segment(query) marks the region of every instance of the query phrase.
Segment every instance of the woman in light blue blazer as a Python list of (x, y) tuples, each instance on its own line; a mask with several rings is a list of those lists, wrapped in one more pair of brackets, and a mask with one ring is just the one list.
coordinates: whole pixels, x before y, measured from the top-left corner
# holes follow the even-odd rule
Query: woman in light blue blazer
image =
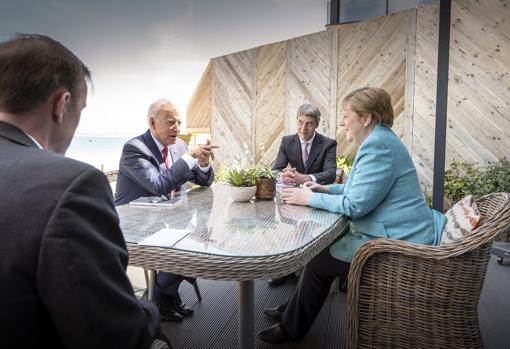
[(389, 94), (384, 89), (365, 87), (350, 92), (343, 101), (341, 126), (345, 129), (346, 139), (359, 146), (351, 171), (345, 184), (327, 186), (309, 182), (301, 189), (287, 189), (282, 191), (281, 196), (283, 201), (289, 204), (305, 205), (342, 214), (350, 217), (349, 229), (343, 236), (309, 262), (304, 269), (297, 287), (287, 304), (274, 308), (264, 310), (267, 315), (282, 322), (260, 333), (259, 337), (264, 341), (272, 343), (283, 343), (289, 340), (298, 340), (305, 336), (319, 312), (328, 294), (332, 283), (338, 276), (343, 283), (346, 279), (352, 258), (361, 245), (373, 238), (389, 238), (421, 244), (433, 245), (437, 242), (446, 221), (445, 216), (428, 208), (420, 189), (415, 167), (407, 150), (399, 138), (391, 129), (394, 119), (394, 114)]

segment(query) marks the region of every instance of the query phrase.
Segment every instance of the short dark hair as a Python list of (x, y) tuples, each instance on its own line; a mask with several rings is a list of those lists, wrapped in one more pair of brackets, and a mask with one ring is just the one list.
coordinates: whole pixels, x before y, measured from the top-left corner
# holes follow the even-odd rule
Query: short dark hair
[(71, 93), (71, 99), (76, 101), (80, 93), (81, 84), (84, 80), (91, 82), (91, 75), (89, 70), (78, 57), (60, 43), (44, 35), (32, 34), (17, 34), (11, 39), (0, 43), (0, 111), (18, 114), (22, 114), (30, 111), (42, 104), (57, 89), (63, 87)]
[(316, 125), (319, 125), (320, 121), (321, 113), (319, 109), (315, 106), (311, 104), (307, 103), (308, 104), (304, 104), (299, 107), (297, 113), (297, 118), (301, 115), (314, 118), (316, 122)]

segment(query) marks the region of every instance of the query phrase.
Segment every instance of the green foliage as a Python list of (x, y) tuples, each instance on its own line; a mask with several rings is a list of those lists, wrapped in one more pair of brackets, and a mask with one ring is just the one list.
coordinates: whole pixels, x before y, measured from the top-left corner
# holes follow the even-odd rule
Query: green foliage
[(351, 170), (354, 159), (343, 156), (336, 158), (336, 167), (342, 169), (343, 171), (344, 176), (347, 176)]
[(270, 166), (262, 164), (257, 167), (257, 173), (259, 178), (265, 178), (276, 179), (277, 173), (277, 171), (274, 171)]
[(501, 162), (491, 163), (486, 167), (480, 168), (476, 168), (471, 164), (465, 163), (461, 161), (453, 161), (448, 169), (445, 173), (445, 196), (451, 199), (454, 203), (467, 195), (473, 194), (477, 198), (484, 195), (495, 192), (510, 192), (510, 162), (504, 158)]
[(238, 187), (247, 187), (256, 185), (257, 181), (259, 177), (256, 167), (249, 167), (233, 166), (235, 167), (222, 166), (215, 176), (217, 181), (222, 182)]

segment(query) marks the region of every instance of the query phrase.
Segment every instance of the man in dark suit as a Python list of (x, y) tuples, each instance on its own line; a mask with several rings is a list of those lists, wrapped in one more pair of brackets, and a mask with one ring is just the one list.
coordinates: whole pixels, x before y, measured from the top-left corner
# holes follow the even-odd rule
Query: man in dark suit
[[(116, 205), (126, 204), (140, 197), (165, 195), (172, 196), (188, 181), (204, 186), (208, 186), (212, 184), (214, 176), (209, 160), (211, 149), (209, 142), (205, 145), (187, 148), (186, 144), (178, 137), (180, 130), (181, 118), (174, 105), (168, 100), (160, 99), (151, 104), (148, 111), (148, 119), (149, 129), (143, 134), (130, 140), (124, 145), (120, 161), (116, 189)], [(159, 272), (156, 279), (155, 300), (159, 308), (163, 320), (178, 322), (183, 320), (183, 316), (191, 316), (194, 311), (182, 302), (178, 292), (179, 285), (185, 279), (193, 283), (195, 279), (164, 272)]]
[(126, 273), (128, 255), (113, 202), (111, 190), (105, 175), (91, 166), (63, 156), (71, 141), (86, 102), (89, 71), (76, 56), (59, 43), (45, 36), (23, 34), (0, 44), (0, 190), (2, 197), (0, 205), (0, 344), (6, 348), (149, 348), (159, 330), (159, 313), (152, 303), (137, 301)]
[[(281, 143), (274, 166), (274, 170), (281, 171), (279, 179), (281, 182), (292, 185), (300, 185), (310, 181), (322, 184), (329, 184), (334, 182), (336, 174), (336, 141), (316, 132), (316, 129), (319, 125), (321, 113), (318, 108), (310, 104), (303, 104), (298, 108), (297, 115), (297, 133), (293, 135), (284, 136)], [(293, 273), (282, 277), (269, 280), (269, 283), (274, 286), (279, 285), (294, 277), (296, 273)]]
[[(336, 174), (336, 141), (318, 133), (316, 131), (320, 121), (320, 112), (317, 107), (310, 104), (304, 104), (299, 107), (297, 114), (297, 127), (298, 131), (296, 134), (283, 137), (275, 162), (274, 169), (281, 172), (280, 179), (283, 182), (295, 185), (299, 185), (311, 180), (320, 184), (329, 184), (334, 182)], [(290, 164), (290, 168), (286, 167)]]

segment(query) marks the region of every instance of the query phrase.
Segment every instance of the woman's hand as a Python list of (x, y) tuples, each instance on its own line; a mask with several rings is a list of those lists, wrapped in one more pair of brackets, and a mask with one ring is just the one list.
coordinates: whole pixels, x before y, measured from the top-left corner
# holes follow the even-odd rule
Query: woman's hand
[(304, 187), (308, 188), (314, 192), (323, 193), (330, 193), (329, 186), (325, 185), (323, 185), (313, 182), (310, 181), (303, 184)]
[(283, 203), (293, 204), (298, 205), (308, 205), (311, 198), (314, 194), (311, 189), (304, 187), (302, 188), (289, 188), (281, 190), (281, 198)]

